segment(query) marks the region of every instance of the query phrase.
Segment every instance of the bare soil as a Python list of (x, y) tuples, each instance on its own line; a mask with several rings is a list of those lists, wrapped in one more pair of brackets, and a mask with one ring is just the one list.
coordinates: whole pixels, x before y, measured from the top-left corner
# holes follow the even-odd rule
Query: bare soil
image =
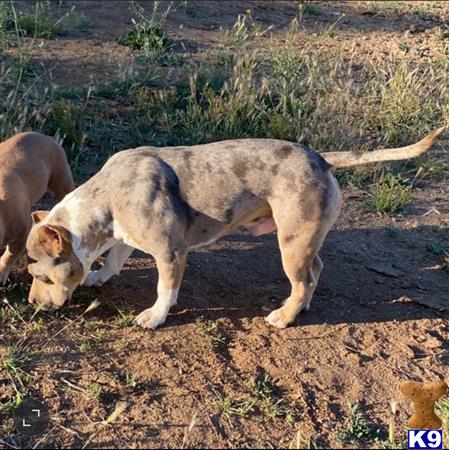
[[(27, 369), (34, 375), (30, 394), (49, 405), (51, 416), (50, 432), (42, 438), (51, 447), (142, 448), (171, 447), (284, 447), (292, 445), (342, 446), (335, 436), (348, 417), (347, 400), (359, 403), (365, 415), (385, 433), (391, 414), (390, 401), (399, 401), (398, 438), (403, 439), (403, 423), (412, 410), (398, 390), (400, 380), (448, 380), (449, 346), (449, 274), (441, 267), (441, 258), (427, 250), (428, 243), (439, 242), (449, 249), (449, 182), (445, 180), (424, 180), (413, 191), (412, 201), (401, 214), (381, 215), (366, 213), (362, 207), (367, 193), (352, 187), (343, 189), (347, 204), (321, 251), (324, 269), (309, 312), (300, 315), (293, 327), (276, 331), (263, 320), (289, 293), (289, 284), (283, 272), (275, 234), (257, 239), (241, 235), (233, 236), (191, 253), (178, 304), (163, 327), (154, 331), (119, 326), (120, 312), (136, 314), (155, 302), (157, 273), (152, 258), (136, 252), (120, 275), (98, 289), (80, 288), (62, 317), (41, 313), (45, 327), (27, 334), (27, 346), (37, 352)], [(115, 41), (129, 27), (131, 18), (125, 2), (75, 1), (77, 11), (84, 14), (94, 25), (91, 29), (48, 42), (34, 55), (64, 87), (108, 80), (109, 74), (117, 72), (117, 64), (131, 61), (131, 51)], [(446, 4), (427, 21), (420, 20), (412, 11), (371, 15), (368, 2), (322, 2), (322, 15), (305, 17), (304, 40), (315, 30), (335, 21), (334, 11), (347, 14), (336, 29), (336, 39), (317, 44), (317, 51), (333, 51), (360, 57), (396, 57), (393, 43), (406, 38), (413, 43), (413, 57), (433, 57), (429, 30), (447, 20), (449, 8)], [(261, 22), (274, 25), (272, 40), (281, 39), (297, 7), (291, 2), (195, 2), (189, 14), (180, 5), (167, 21), (168, 32), (191, 51), (202, 52), (222, 43), (225, 28), (231, 27), (238, 14), (250, 8)], [(272, 400), (290, 409), (292, 421), (282, 412), (275, 419), (258, 404), (245, 416), (220, 413), (219, 400), (230, 396), (236, 405), (249, 397), (248, 379), (263, 379), (266, 373), (271, 377)], [(110, 426), (99, 424), (123, 401), (127, 408)], [(20, 339), (20, 333), (6, 335), (0, 331), (0, 351)], [(0, 372), (0, 399), (12, 394), (12, 388)], [(97, 398), (91, 398), (66, 382), (85, 390), (95, 384), (102, 388)], [(76, 319), (95, 298), (101, 300), (101, 306), (80, 319)], [(13, 274), (16, 281), (31, 282), (23, 266)], [(126, 384), (126, 373), (135, 375), (139, 383), (134, 387)], [(203, 330), (210, 320), (217, 325), (216, 331), (208, 334)], [(16, 434), (16, 442), (26, 446), (30, 439)], [(421, 56), (416, 48), (429, 48)], [(68, 328), (53, 337), (64, 325)]]

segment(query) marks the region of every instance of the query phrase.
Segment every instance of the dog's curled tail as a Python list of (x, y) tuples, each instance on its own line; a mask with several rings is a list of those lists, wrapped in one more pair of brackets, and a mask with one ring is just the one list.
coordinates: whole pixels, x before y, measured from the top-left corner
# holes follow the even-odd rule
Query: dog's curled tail
[(445, 126), (435, 130), (418, 142), (408, 146), (390, 149), (384, 149), (361, 153), (349, 152), (324, 152), (320, 155), (330, 164), (336, 168), (342, 168), (369, 163), (402, 160), (417, 157), (427, 152), (432, 146), (437, 138), (445, 130)]

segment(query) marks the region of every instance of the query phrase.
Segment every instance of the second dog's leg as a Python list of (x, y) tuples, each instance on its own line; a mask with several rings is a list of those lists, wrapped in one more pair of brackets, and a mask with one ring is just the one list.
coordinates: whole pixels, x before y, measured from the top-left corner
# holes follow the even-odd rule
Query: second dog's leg
[(25, 247), (25, 242), (20, 242), (11, 243), (7, 245), (5, 250), (3, 254), (0, 259), (0, 284), (3, 285), (7, 282), (10, 272), (13, 266), (18, 259), (24, 251)]
[(88, 287), (95, 286), (100, 286), (113, 276), (119, 274), (124, 264), (134, 249), (126, 244), (119, 243), (114, 245), (110, 250), (106, 259), (104, 266), (98, 270), (90, 271), (83, 284)]
[(171, 307), (176, 304), (178, 293), (184, 272), (186, 263), (186, 253), (181, 254), (177, 253), (175, 257), (156, 257), (156, 261), (159, 277), (157, 288), (158, 297), (155, 303), (152, 307), (145, 310), (135, 319), (140, 326), (153, 329), (164, 323)]

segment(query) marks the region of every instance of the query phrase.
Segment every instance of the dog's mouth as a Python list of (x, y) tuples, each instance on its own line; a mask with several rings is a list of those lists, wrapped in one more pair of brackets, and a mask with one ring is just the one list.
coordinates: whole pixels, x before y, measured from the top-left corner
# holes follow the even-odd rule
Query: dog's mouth
[(35, 297), (31, 297), (27, 300), (30, 304), (34, 304), (37, 310), (40, 311), (55, 311), (59, 309), (64, 305), (71, 299), (69, 298), (65, 300), (61, 303), (59, 304), (52, 301), (38, 301)]

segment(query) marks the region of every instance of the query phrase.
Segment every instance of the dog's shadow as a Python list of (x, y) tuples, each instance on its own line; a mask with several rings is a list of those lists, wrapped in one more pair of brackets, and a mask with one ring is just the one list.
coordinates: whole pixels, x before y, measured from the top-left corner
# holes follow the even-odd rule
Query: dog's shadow
[[(295, 325), (384, 322), (389, 321), (404, 321), (449, 316), (449, 292), (448, 273), (439, 265), (443, 259), (438, 254), (438, 242), (448, 247), (447, 236), (442, 228), (425, 226), (414, 230), (384, 229), (335, 230), (330, 233), (320, 254), (325, 265), (309, 311), (298, 316)], [(179, 296), (178, 303), (167, 319), (166, 327), (193, 322), (201, 318), (208, 320), (227, 318), (238, 325), (244, 319), (266, 316), (270, 310), (279, 307), (282, 300), (289, 295), (290, 285), (283, 271), (276, 236), (272, 235), (261, 238), (238, 235), (223, 239), (206, 248), (191, 253)], [(98, 289), (81, 288), (83, 302), (97, 297), (103, 304), (91, 314), (102, 319), (118, 315), (117, 310), (136, 313), (151, 306), (156, 298), (157, 273), (154, 262), (149, 256), (136, 252), (121, 274)]]

